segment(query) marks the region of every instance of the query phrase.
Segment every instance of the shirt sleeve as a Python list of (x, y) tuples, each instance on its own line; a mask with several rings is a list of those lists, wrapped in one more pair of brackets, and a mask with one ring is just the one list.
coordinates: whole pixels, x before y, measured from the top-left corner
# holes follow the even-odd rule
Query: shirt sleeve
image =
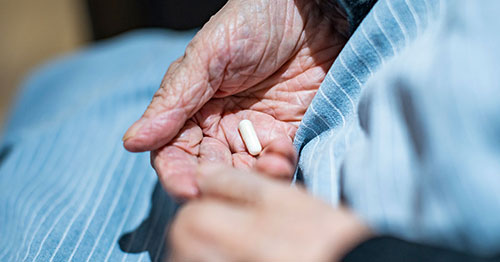
[(500, 54), (495, 46), (500, 45), (500, 38), (489, 32), (500, 25), (500, 21), (495, 17), (492, 6), (500, 7), (500, 4), (490, 1), (484, 5), (471, 2), (462, 10), (474, 10), (467, 13), (449, 8), (441, 24), (436, 25), (437, 29), (421, 37), (415, 44), (389, 63), (367, 83), (360, 104), (367, 108), (359, 112), (364, 134), (348, 153), (343, 166), (342, 179), (342, 194), (347, 204), (381, 234), (387, 234), (423, 243), (452, 247), (483, 255), (492, 255), (500, 252), (500, 142), (500, 90), (497, 83)]

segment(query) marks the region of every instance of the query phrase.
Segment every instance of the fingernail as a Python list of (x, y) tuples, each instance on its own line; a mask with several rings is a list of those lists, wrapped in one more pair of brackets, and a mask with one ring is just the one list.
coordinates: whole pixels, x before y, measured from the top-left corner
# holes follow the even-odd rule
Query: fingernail
[(140, 119), (131, 126), (126, 132), (122, 138), (122, 142), (123, 140), (124, 142), (129, 139), (134, 137), (138, 132), (142, 126), (142, 119)]

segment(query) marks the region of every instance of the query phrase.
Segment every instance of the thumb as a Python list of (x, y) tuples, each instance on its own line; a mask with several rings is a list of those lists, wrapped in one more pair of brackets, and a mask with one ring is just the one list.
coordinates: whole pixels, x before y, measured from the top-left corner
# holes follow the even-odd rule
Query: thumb
[(129, 151), (135, 152), (155, 150), (165, 145), (176, 136), (187, 120), (191, 117), (212, 97), (219, 87), (222, 76), (218, 74), (209, 76), (209, 71), (207, 59), (207, 55), (213, 53), (206, 49), (203, 56), (196, 39), (202, 37), (198, 34), (189, 45), (184, 56), (172, 63), (164, 77), (159, 89), (155, 94), (150, 104), (141, 118), (132, 125), (123, 136), (124, 146)]
[(266, 197), (265, 191), (272, 187), (273, 183), (269, 179), (257, 174), (252, 174), (248, 172), (230, 167), (210, 164), (202, 164), (198, 169), (197, 181), (201, 194), (207, 196), (219, 197), (235, 201), (252, 203), (259, 202), (265, 195)]
[(123, 138), (125, 148), (130, 151), (135, 152), (153, 150), (157, 149), (166, 144), (176, 136), (187, 120), (209, 100), (214, 95), (214, 89), (208, 88), (209, 84), (206, 80), (207, 69), (203, 67), (203, 63), (197, 63), (194, 58), (196, 51), (189, 52), (186, 49), (186, 53), (183, 57), (172, 63), (164, 77), (160, 87), (155, 94), (150, 104), (141, 118), (137, 121), (128, 129)]

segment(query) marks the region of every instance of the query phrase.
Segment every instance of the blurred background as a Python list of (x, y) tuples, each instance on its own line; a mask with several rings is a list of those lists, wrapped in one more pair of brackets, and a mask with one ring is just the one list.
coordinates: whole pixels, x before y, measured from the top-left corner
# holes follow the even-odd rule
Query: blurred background
[(93, 42), (109, 38), (128, 31), (141, 28), (165, 28), (179, 30), (185, 30), (200, 27), (225, 4), (226, 0), (42, 0), (0, 0), (0, 131), (3, 126), (9, 107), (12, 103), (18, 86), (26, 75), (39, 65), (52, 58), (69, 53)]

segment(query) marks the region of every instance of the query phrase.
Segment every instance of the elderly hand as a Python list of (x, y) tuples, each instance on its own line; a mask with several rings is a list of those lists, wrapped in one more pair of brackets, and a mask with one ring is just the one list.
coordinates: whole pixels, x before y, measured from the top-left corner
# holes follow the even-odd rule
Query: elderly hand
[(306, 194), (303, 190), (291, 187), (284, 183), (236, 169), (210, 166), (200, 168), (198, 179), (202, 198), (189, 202), (181, 208), (171, 227), (169, 235), (170, 251), (172, 261), (334, 261), (340, 259), (357, 244), (370, 236), (370, 230), (347, 209), (336, 209)]
[[(199, 32), (187, 47), (184, 55), (171, 65), (151, 103), (142, 117), (129, 128), (123, 139), (125, 148), (134, 152), (152, 150), (152, 163), (165, 189), (175, 197), (190, 198), (199, 194), (194, 176), (196, 168), (202, 162), (215, 162), (228, 164), (238, 168), (273, 165), (267, 173), (276, 176), (291, 176), (294, 168), (286, 164), (286, 158), (293, 154), (292, 140), (299, 123), (331, 64), (345, 43), (345, 39), (340, 32), (347, 27), (338, 13), (331, 12), (328, 17), (322, 13), (315, 1), (303, 0), (266, 0), (254, 1), (230, 0)], [(263, 148), (275, 146), (286, 149), (287, 153), (264, 155), (258, 159), (248, 153), (239, 135), (237, 126), (241, 119), (252, 120)]]

